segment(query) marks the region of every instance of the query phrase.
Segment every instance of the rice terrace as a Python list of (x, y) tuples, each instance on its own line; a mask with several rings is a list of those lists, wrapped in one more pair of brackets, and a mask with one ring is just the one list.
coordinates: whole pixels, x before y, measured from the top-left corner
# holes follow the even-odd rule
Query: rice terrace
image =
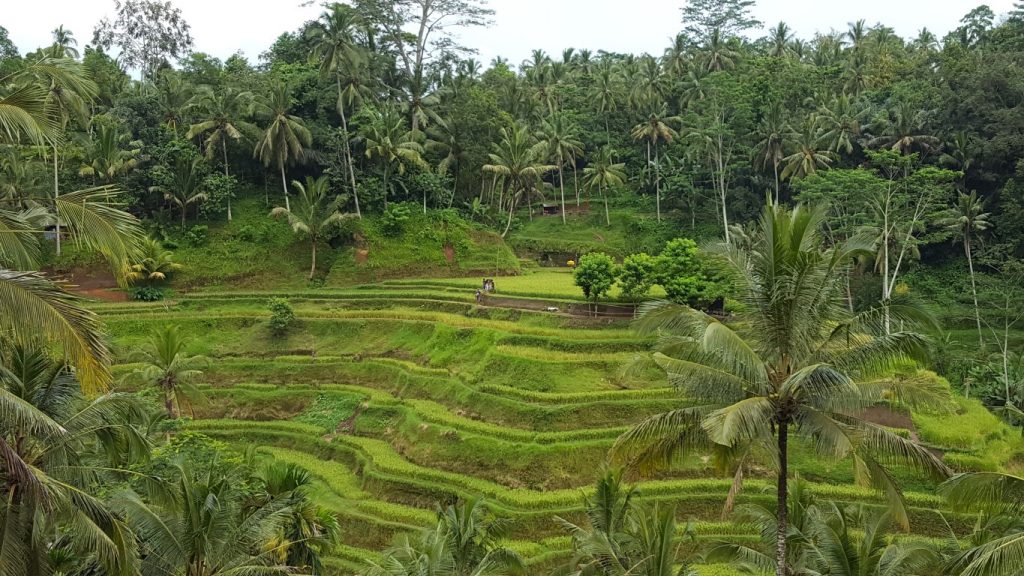
[[(816, 17), (813, 30), (796, 30), (755, 0), (682, 0), (591, 11), (582, 0), (564, 0), (547, 20), (575, 13), (563, 40), (519, 25), (529, 8), (511, 0), (371, 0), (282, 6), (275, 15), (238, 3), (88, 0), (88, 10), (0, 18), (0, 562), (0, 576), (537, 576), (1010, 576), (1024, 574), (1024, 171), (1024, 4), (919, 8), (917, 16)], [(209, 22), (235, 23), (212, 35)]]

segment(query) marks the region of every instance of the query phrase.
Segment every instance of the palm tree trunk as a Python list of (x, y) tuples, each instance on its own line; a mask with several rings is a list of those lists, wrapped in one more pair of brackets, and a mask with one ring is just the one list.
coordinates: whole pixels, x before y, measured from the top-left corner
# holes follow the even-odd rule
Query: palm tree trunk
[(777, 481), (777, 530), (776, 559), (777, 565), (776, 576), (787, 576), (788, 572), (786, 563), (787, 555), (786, 549), (787, 545), (786, 538), (788, 527), (788, 426), (785, 422), (778, 425), (778, 447), (779, 467)]
[(510, 228), (514, 209), (515, 201), (510, 202), (508, 219), (505, 230), (503, 231), (502, 235), (503, 239), (507, 234)]
[(165, 389), (164, 395), (164, 399), (165, 409), (167, 413), (169, 419), (173, 420), (178, 418), (177, 412), (175, 407), (173, 390), (169, 389)]
[(347, 125), (347, 119), (341, 94), (342, 92), (340, 80), (340, 76), (336, 76), (338, 95), (338, 109), (342, 124), (344, 144), (345, 163), (347, 164), (353, 195), (355, 209), (357, 217), (361, 219), (361, 215), (353, 164)]
[(281, 162), (280, 167), (281, 178), (286, 207), (286, 210), (290, 210), (290, 204), (288, 192), (287, 187), (285, 171), (284, 164)]
[(971, 284), (973, 301), (979, 340), (979, 346), (984, 347), (984, 342), (980, 317), (980, 313), (977, 294), (972, 254), (970, 243), (970, 234), (964, 233), (964, 247), (969, 266)]
[(657, 221), (661, 223), (660, 196), (660, 158), (657, 144), (655, 144), (655, 178), (656, 200)]
[(452, 208), (457, 191), (458, 187), (458, 180), (459, 172), (457, 168), (453, 172), (453, 188), (451, 196), (447, 208)]
[(561, 162), (561, 158), (559, 155), (559, 180), (561, 195), (561, 213), (563, 224), (566, 224), (566, 216), (565, 212), (566, 210), (564, 188), (563, 167)]
[(187, 203), (183, 202), (181, 205), (181, 231), (184, 232), (186, 227), (187, 207)]
[(606, 219), (606, 225), (610, 228), (610, 219), (608, 199), (605, 193), (603, 188), (603, 184), (599, 180), (599, 188), (604, 204)]
[(422, 199), (423, 209), (423, 213), (426, 214), (427, 212), (427, 199), (426, 190), (424, 187), (423, 192)]
[[(222, 139), (222, 149), (223, 155), (224, 171), (225, 177), (229, 177), (228, 159), (226, 145), (226, 139)], [(228, 196), (227, 201), (227, 220), (232, 222), (231, 196)]]
[(317, 247), (317, 243), (315, 239), (311, 243), (312, 248), (311, 261), (311, 267), (309, 276), (309, 280), (313, 280), (315, 273), (316, 269)]
[(388, 183), (389, 175), (389, 162), (385, 162), (383, 183), (384, 191), (384, 209), (387, 210), (388, 206), (388, 189), (389, 181)]
[(56, 254), (59, 258), (61, 254), (61, 232), (59, 212), (57, 209), (56, 203), (59, 198), (58, 158), (58, 152), (56, 144), (53, 145), (54, 157), (54, 165), (53, 169), (54, 185), (54, 196), (55, 204), (54, 208), (55, 214), (56, 246)]
[(777, 161), (773, 163), (774, 168), (775, 186), (775, 203), (777, 206), (779, 202), (780, 192), (780, 184), (778, 168), (778, 163)]
[(581, 202), (581, 193), (580, 189), (578, 185), (578, 177), (576, 163), (574, 158), (572, 166), (574, 181), (574, 190), (576, 197), (577, 208), (579, 207)]

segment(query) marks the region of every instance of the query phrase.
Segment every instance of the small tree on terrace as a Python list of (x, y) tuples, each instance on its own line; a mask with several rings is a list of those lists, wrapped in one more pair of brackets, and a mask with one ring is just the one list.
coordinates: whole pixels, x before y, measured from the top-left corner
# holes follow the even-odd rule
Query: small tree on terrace
[(601, 252), (594, 252), (582, 256), (574, 272), (574, 283), (581, 288), (586, 299), (595, 303), (612, 288), (615, 282), (617, 273), (615, 264), (611, 257)]
[(190, 356), (185, 353), (186, 340), (181, 334), (177, 326), (169, 325), (152, 332), (147, 344), (132, 357), (133, 361), (140, 362), (141, 366), (130, 372), (126, 378), (148, 385), (156, 386), (162, 393), (167, 416), (171, 419), (179, 418), (181, 404), (197, 391), (188, 383), (191, 379), (201, 374), (201, 368), (205, 368), (209, 361), (205, 356)]
[(297, 190), (298, 194), (295, 210), (285, 207), (275, 207), (269, 215), (275, 217), (285, 216), (294, 233), (307, 235), (311, 243), (311, 265), (309, 279), (313, 279), (316, 269), (317, 244), (332, 227), (350, 215), (339, 212), (343, 197), (336, 195), (330, 198), (329, 181), (325, 175), (318, 178), (307, 177), (305, 184), (297, 181), (292, 182), (293, 187)]

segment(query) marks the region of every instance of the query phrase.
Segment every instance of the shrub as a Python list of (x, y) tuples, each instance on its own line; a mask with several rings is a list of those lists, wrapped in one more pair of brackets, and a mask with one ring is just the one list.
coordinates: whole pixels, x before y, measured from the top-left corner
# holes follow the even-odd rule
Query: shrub
[(269, 301), (268, 308), (271, 313), (271, 317), (269, 321), (269, 326), (272, 333), (277, 336), (285, 334), (295, 317), (293, 309), (289, 301), (283, 298), (273, 298)]
[(140, 286), (131, 290), (131, 299), (136, 301), (145, 302), (154, 302), (162, 300), (164, 296), (162, 289), (152, 286)]
[(695, 307), (706, 308), (721, 302), (724, 296), (725, 284), (723, 280), (701, 256), (695, 241), (685, 238), (677, 238), (667, 243), (663, 252), (657, 259), (656, 281), (665, 289), (667, 297), (674, 302), (683, 303)]
[(640, 252), (626, 257), (620, 269), (619, 282), (623, 295), (632, 299), (638, 299), (646, 296), (656, 280), (657, 260), (648, 254)]
[(408, 205), (396, 203), (392, 203), (387, 208), (381, 218), (381, 230), (384, 235), (395, 237), (401, 235), (404, 229), (405, 224), (410, 218), (411, 211)]
[(194, 225), (185, 233), (185, 240), (191, 245), (196, 247), (206, 245), (208, 238), (208, 226), (204, 225)]
[(581, 288), (586, 299), (596, 301), (611, 289), (615, 282), (617, 272), (614, 262), (609, 255), (599, 252), (592, 252), (581, 257), (579, 262), (573, 273), (575, 284)]

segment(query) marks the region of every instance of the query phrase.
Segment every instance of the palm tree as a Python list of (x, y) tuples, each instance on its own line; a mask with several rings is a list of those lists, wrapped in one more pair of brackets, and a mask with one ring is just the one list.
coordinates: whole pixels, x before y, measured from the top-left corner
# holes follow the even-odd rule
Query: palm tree
[[(212, 159), (219, 148), (221, 153), (224, 172), (225, 176), (229, 176), (228, 147), (229, 140), (237, 142), (247, 136), (255, 136), (258, 132), (257, 128), (245, 120), (253, 111), (252, 93), (238, 90), (229, 86), (216, 89), (203, 89), (197, 97), (196, 107), (201, 115), (198, 122), (191, 125), (186, 135), (189, 139), (205, 134), (204, 147), (207, 158)], [(231, 200), (229, 196), (227, 207), (227, 219), (232, 220)]]
[(793, 34), (786, 22), (780, 21), (770, 34), (769, 40), (771, 47), (770, 56), (778, 58), (783, 58), (793, 53), (791, 45), (793, 38)]
[(403, 174), (410, 167), (428, 168), (422, 157), (423, 148), (415, 139), (415, 133), (406, 129), (405, 118), (389, 105), (380, 111), (366, 110), (367, 121), (361, 124), (360, 128), (368, 160), (376, 158), (383, 166), (383, 184), (385, 209), (387, 206), (391, 171)]
[[(957, 475), (941, 486), (939, 491), (946, 496), (955, 511), (980, 511), (990, 515), (1003, 515), (1010, 518), (1018, 518), (1024, 505), (1024, 479), (1017, 475), (994, 472), (978, 472)], [(1011, 576), (1019, 572), (1021, 559), (1024, 555), (1024, 531), (1018, 528), (974, 544), (971, 548), (959, 554), (948, 568), (953, 573), (963, 576)]]
[(125, 523), (108, 509), (98, 492), (111, 478), (103, 470), (123, 470), (146, 455), (149, 445), (131, 424), (142, 420), (144, 414), (138, 402), (129, 395), (105, 394), (88, 400), (83, 395), (73, 369), (64, 362), (53, 360), (46, 349), (20, 346), (5, 342), (0, 348), (0, 467), (3, 471), (0, 496), (0, 576), (53, 573), (52, 558), (63, 554), (78, 558), (84, 571), (129, 575), (138, 571), (137, 549), (134, 538)]
[(872, 147), (886, 147), (905, 155), (916, 151), (926, 153), (931, 151), (938, 147), (941, 143), (940, 139), (928, 133), (926, 125), (929, 111), (915, 109), (909, 102), (900, 102), (887, 110), (887, 121), (880, 135), (869, 140), (868, 145)]
[(271, 546), (290, 512), (283, 498), (253, 506), (244, 487), (216, 465), (203, 470), (178, 461), (174, 466), (175, 477), (164, 485), (147, 483), (148, 493), (145, 498), (130, 490), (115, 497), (117, 506), (149, 553), (143, 558), (141, 574), (172, 574), (184, 576), (212, 576), (224, 574), (256, 574), (270, 576), (294, 574), (295, 569), (275, 561), (284, 543)]
[(591, 102), (596, 103), (598, 112), (604, 117), (606, 132), (606, 143), (610, 141), (609, 117), (616, 111), (621, 93), (621, 86), (616, 70), (609, 64), (603, 64), (598, 68), (590, 94)]
[(610, 227), (610, 216), (606, 189), (613, 187), (623, 186), (626, 178), (624, 163), (615, 163), (612, 150), (607, 146), (602, 149), (589, 165), (584, 168), (584, 185), (590, 189), (597, 188), (604, 203), (606, 219), (606, 225)]
[(255, 146), (254, 157), (259, 157), (265, 166), (274, 165), (280, 173), (286, 208), (290, 206), (288, 195), (287, 183), (285, 170), (288, 164), (299, 161), (304, 157), (305, 149), (311, 145), (312, 138), (302, 119), (291, 114), (292, 100), (290, 86), (283, 82), (275, 82), (270, 89), (270, 97), (264, 100), (257, 100), (257, 112), (267, 123), (262, 135)]
[(195, 91), (191, 84), (185, 81), (180, 74), (173, 70), (162, 70), (156, 84), (156, 97), (158, 112), (165, 126), (169, 128), (177, 138), (179, 129), (185, 120), (185, 114), (194, 102)]
[(189, 402), (189, 397), (196, 394), (196, 390), (188, 381), (202, 374), (201, 369), (208, 365), (208, 359), (202, 355), (188, 356), (185, 350), (187, 343), (177, 326), (169, 325), (154, 330), (150, 335), (146, 346), (132, 354), (132, 361), (142, 364), (126, 376), (126, 380), (157, 387), (163, 395), (164, 405), (168, 418), (175, 419), (179, 417), (181, 404)]
[(172, 252), (165, 249), (161, 242), (152, 238), (145, 238), (141, 247), (141, 258), (138, 263), (132, 265), (128, 278), (133, 282), (141, 282), (149, 284), (165, 281), (172, 273), (185, 269), (183, 265), (174, 261)]
[(165, 200), (175, 205), (180, 209), (181, 221), (181, 231), (185, 230), (188, 207), (202, 202), (208, 199), (208, 195), (204, 190), (204, 181), (202, 177), (201, 158), (194, 158), (189, 160), (181, 156), (176, 162), (174, 167), (167, 176), (164, 183), (150, 188), (154, 191), (163, 193)]
[(763, 117), (758, 130), (759, 141), (755, 148), (754, 165), (765, 171), (770, 164), (773, 168), (775, 187), (775, 202), (779, 203), (780, 185), (779, 166), (785, 156), (784, 150), (787, 143), (787, 125), (783, 119), (781, 106), (777, 103), (772, 103)]
[(786, 165), (781, 175), (781, 179), (801, 179), (815, 173), (819, 169), (825, 169), (829, 167), (835, 158), (832, 152), (821, 149), (822, 138), (816, 120), (812, 118), (807, 120), (803, 131), (796, 135), (794, 141), (795, 151), (783, 159)]
[(975, 234), (987, 230), (990, 226), (989, 213), (984, 212), (984, 201), (979, 198), (975, 190), (968, 194), (960, 193), (956, 204), (938, 223), (955, 234), (954, 238), (958, 237), (962, 240), (964, 251), (968, 261), (975, 314), (980, 346), (984, 346), (984, 341), (980, 316), (972, 254), (972, 240)]
[[(615, 458), (649, 466), (699, 449), (736, 450), (750, 446), (769, 454), (777, 473), (776, 575), (786, 576), (788, 520), (789, 438), (791, 432), (810, 438), (807, 446), (830, 458), (852, 458), (860, 477), (888, 495), (894, 519), (905, 527), (909, 522), (901, 493), (885, 465), (905, 464), (940, 478), (949, 474), (945, 465), (926, 448), (860, 418), (863, 410), (884, 398), (907, 403), (946, 402), (945, 395), (910, 382), (889, 382), (884, 378), (894, 366), (925, 353), (925, 338), (909, 331), (883, 335), (882, 315), (877, 309), (853, 316), (843, 304), (845, 266), (869, 247), (852, 241), (826, 249), (819, 231), (826, 213), (818, 208), (767, 206), (748, 247), (721, 243), (713, 249), (736, 282), (746, 313), (731, 327), (688, 307), (662, 302), (647, 305), (637, 325), (642, 334), (658, 334), (662, 343), (654, 358), (693, 406), (651, 417), (620, 437), (612, 451)], [(909, 321), (919, 317), (900, 311)]]
[[(564, 225), (566, 222), (564, 180), (564, 165), (568, 162), (572, 162), (575, 170), (575, 158), (582, 152), (582, 143), (577, 139), (576, 128), (560, 113), (555, 113), (543, 121), (538, 139), (545, 148), (547, 157), (555, 162), (558, 169), (559, 183), (561, 198), (561, 216)], [(579, 196), (577, 192), (577, 205), (579, 202)]]
[(73, 33), (61, 25), (52, 31), (54, 57), (61, 58), (78, 59), (80, 54), (77, 48), (78, 42), (74, 37)]
[(325, 175), (318, 178), (307, 177), (305, 184), (293, 180), (292, 185), (297, 191), (297, 209), (293, 211), (287, 208), (277, 207), (271, 211), (270, 216), (275, 217), (285, 216), (295, 233), (308, 235), (311, 243), (311, 265), (309, 279), (313, 279), (316, 269), (317, 245), (328, 230), (348, 216), (339, 211), (343, 198), (336, 195), (330, 199), (329, 179)]
[(732, 69), (735, 65), (741, 54), (729, 45), (729, 40), (723, 37), (720, 29), (714, 28), (709, 36), (707, 45), (702, 50), (703, 67), (708, 72), (713, 72)]
[(338, 3), (329, 4), (316, 22), (307, 29), (307, 37), (313, 41), (313, 58), (319, 60), (321, 73), (334, 75), (337, 91), (337, 110), (341, 119), (344, 156), (350, 179), (357, 217), (361, 217), (350, 143), (346, 107), (353, 104), (353, 83), (349, 82), (343, 86), (342, 76), (352, 76), (347, 71), (356, 69), (364, 58), (356, 42), (356, 29), (362, 24), (359, 15), (353, 7)]
[(850, 98), (846, 93), (833, 97), (829, 103), (819, 106), (816, 116), (823, 128), (822, 137), (831, 151), (838, 153), (842, 151), (850, 155), (854, 149), (854, 144), (861, 135), (861, 125), (867, 111), (859, 102)]
[(308, 471), (290, 463), (272, 461), (259, 470), (257, 476), (261, 493), (258, 497), (261, 506), (283, 501), (286, 505), (286, 514), (278, 527), (275, 537), (266, 546), (276, 552), (277, 563), (298, 568), (309, 568), (314, 576), (325, 573), (322, 558), (332, 547), (340, 542), (340, 524), (337, 517), (330, 511), (315, 504), (311, 494), (313, 477)]
[(849, 24), (848, 32), (844, 36), (849, 39), (852, 48), (856, 51), (860, 50), (864, 46), (868, 31), (865, 19), (861, 19), (857, 21)]
[[(463, 141), (463, 136), (459, 131), (457, 125), (449, 123), (443, 123), (432, 126), (428, 129), (429, 138), (424, 149), (438, 154), (443, 157), (438, 163), (436, 170), (439, 175), (443, 176), (451, 172), (453, 177), (452, 194), (449, 200), (448, 207), (452, 206), (458, 191), (459, 179), (462, 166), (470, 158)], [(426, 198), (424, 194), (424, 214), (426, 211)]]
[[(143, 143), (139, 141), (127, 142), (128, 135), (122, 135), (116, 125), (103, 123), (99, 125), (93, 136), (88, 142), (84, 151), (85, 155), (83, 163), (78, 172), (80, 176), (97, 177), (105, 183), (110, 183), (138, 167), (141, 163), (141, 157)], [(126, 143), (130, 147), (126, 150), (120, 146)]]
[[(482, 167), (483, 172), (494, 175), (495, 179), (502, 178), (504, 191), (507, 192), (508, 216), (506, 227), (502, 234), (503, 238), (508, 233), (515, 210), (522, 198), (529, 200), (538, 190), (539, 183), (545, 174), (556, 169), (557, 167), (543, 164), (541, 152), (531, 139), (527, 130), (519, 124), (510, 131), (502, 127), (500, 142), (494, 145), (493, 151), (489, 156), (491, 162)], [(502, 209), (500, 198), (498, 210)]]
[[(659, 146), (661, 142), (670, 143), (678, 136), (678, 132), (669, 124), (682, 122), (678, 116), (668, 116), (667, 105), (662, 103), (660, 109), (652, 111), (644, 122), (633, 127), (631, 134), (634, 140), (645, 140), (647, 148), (647, 165), (654, 167), (654, 175), (656, 194), (656, 204), (657, 220), (661, 222), (660, 197), (660, 165)], [(652, 146), (654, 153), (652, 159)]]

